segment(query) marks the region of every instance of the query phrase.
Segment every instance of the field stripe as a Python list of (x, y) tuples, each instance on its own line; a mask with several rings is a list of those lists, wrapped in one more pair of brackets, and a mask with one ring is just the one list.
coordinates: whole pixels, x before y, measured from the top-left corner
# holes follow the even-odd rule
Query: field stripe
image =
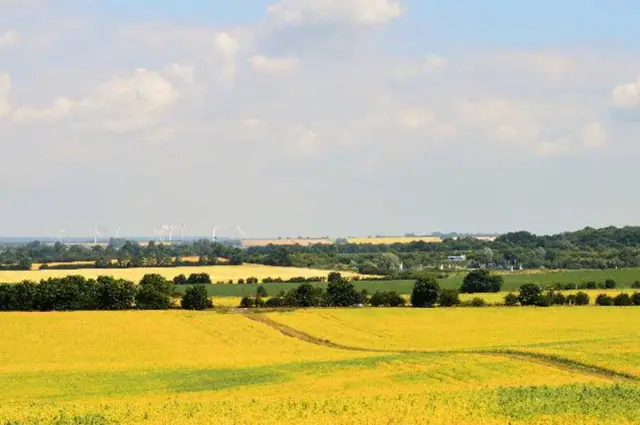
[(300, 330), (276, 321), (259, 313), (245, 312), (244, 316), (249, 319), (273, 328), (285, 335), (309, 343), (330, 348), (350, 351), (393, 354), (466, 354), (496, 356), (547, 365), (561, 370), (575, 371), (584, 374), (612, 380), (622, 380), (640, 382), (640, 377), (635, 375), (577, 361), (554, 355), (534, 353), (525, 351), (505, 349), (493, 350), (458, 350), (432, 351), (410, 350), (392, 350), (358, 347), (336, 343), (326, 339), (318, 338)]

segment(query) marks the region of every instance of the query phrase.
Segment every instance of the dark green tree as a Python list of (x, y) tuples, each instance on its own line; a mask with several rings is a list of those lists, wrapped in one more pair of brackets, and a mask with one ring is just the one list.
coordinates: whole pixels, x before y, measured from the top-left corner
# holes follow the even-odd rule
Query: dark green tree
[(503, 284), (503, 280), (501, 276), (492, 275), (486, 270), (473, 270), (464, 278), (460, 293), (495, 293), (500, 292)]
[(338, 280), (330, 281), (327, 288), (327, 300), (328, 306), (335, 307), (348, 307), (360, 304), (362, 302), (362, 298), (352, 283), (342, 279)]
[(212, 308), (213, 304), (209, 297), (205, 286), (201, 285), (195, 285), (188, 288), (187, 289), (182, 297), (181, 301), (181, 305), (183, 309), (190, 310), (204, 310), (208, 308)]
[(529, 283), (521, 286), (518, 297), (518, 300), (521, 305), (526, 306), (538, 305), (540, 303), (542, 296), (542, 290), (540, 286), (536, 283)]
[(188, 284), (188, 280), (186, 276), (184, 274), (180, 274), (180, 275), (174, 277), (173, 280), (174, 284), (179, 285), (184, 285)]
[(443, 289), (440, 293), (438, 302), (440, 306), (445, 307), (451, 307), (459, 305), (461, 303), (458, 291), (453, 289)]
[(439, 297), (440, 289), (438, 282), (434, 277), (421, 277), (416, 281), (412, 292), (411, 299), (412, 306), (417, 308), (432, 307), (437, 303)]

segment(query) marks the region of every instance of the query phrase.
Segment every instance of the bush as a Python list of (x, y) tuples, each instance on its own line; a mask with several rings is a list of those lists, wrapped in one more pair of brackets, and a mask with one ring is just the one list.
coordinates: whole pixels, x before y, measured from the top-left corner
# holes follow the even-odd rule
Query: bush
[(239, 307), (242, 308), (252, 308), (255, 306), (255, 302), (254, 301), (251, 297), (247, 296), (246, 296), (242, 298)]
[(422, 277), (417, 280), (412, 291), (411, 300), (412, 306), (417, 308), (432, 307), (437, 303), (439, 297), (440, 289), (439, 285), (435, 278), (431, 277)]
[(191, 274), (187, 280), (187, 283), (192, 285), (197, 284), (211, 284), (212, 282), (211, 277), (206, 273), (193, 273), (195, 274)]
[(503, 282), (503, 278), (500, 276), (493, 276), (486, 270), (473, 270), (464, 279), (460, 291), (462, 293), (495, 293), (500, 292)]
[(51, 279), (44, 280), (36, 287), (35, 298), (35, 308), (41, 311), (63, 311), (86, 310), (97, 310), (96, 280), (87, 280), (81, 276), (68, 276), (63, 278)]
[(640, 306), (640, 293), (636, 292), (631, 295), (631, 299), (635, 306)]
[(405, 299), (396, 292), (394, 290), (389, 292), (376, 292), (371, 298), (370, 302), (372, 306), (377, 307), (397, 307), (404, 306), (406, 303)]
[(521, 286), (520, 291), (518, 296), (518, 300), (522, 306), (530, 306), (539, 304), (542, 296), (542, 290), (537, 283), (531, 283), (529, 284), (525, 284)]
[(640, 281), (637, 281), (636, 279), (636, 281), (632, 283), (631, 288), (634, 289), (640, 289)]
[(613, 300), (614, 305), (617, 306), (632, 306), (635, 304), (629, 295), (630, 294), (624, 293), (619, 293)]
[(255, 277), (250, 277), (246, 279), (246, 284), (251, 285), (258, 284), (259, 282), (257, 278)]
[(322, 288), (317, 288), (308, 283), (304, 283), (297, 288), (288, 292), (285, 297), (285, 304), (292, 307), (315, 307), (322, 306), (325, 300), (325, 294)]
[(617, 283), (612, 279), (607, 279), (604, 283), (606, 289), (615, 289), (617, 285)]
[(187, 289), (182, 297), (181, 301), (181, 305), (183, 309), (190, 310), (203, 310), (214, 307), (212, 301), (208, 298), (208, 294), (206, 288), (202, 285), (195, 285), (188, 288)]
[(506, 306), (517, 306), (519, 302), (518, 296), (512, 293), (510, 293), (506, 295), (504, 299), (504, 302)]
[(461, 303), (458, 291), (451, 289), (445, 289), (440, 292), (439, 300), (438, 302), (440, 306), (445, 307), (451, 307), (459, 305)]
[(587, 293), (583, 292), (579, 292), (575, 294), (575, 305), (579, 306), (588, 305), (589, 305), (590, 301), (590, 297)]
[(180, 274), (180, 275), (174, 277), (173, 280), (174, 284), (179, 285), (184, 285), (188, 284), (188, 281), (185, 275), (184, 274)]
[(585, 289), (597, 289), (598, 284), (594, 281), (590, 281), (585, 283), (586, 287)]
[(268, 293), (265, 287), (261, 285), (257, 287), (256, 292), (256, 296), (259, 297), (268, 297)]
[(337, 272), (330, 272), (328, 275), (327, 280), (329, 283), (341, 281), (343, 280), (341, 273)]
[(566, 301), (566, 296), (559, 292), (550, 291), (547, 295), (548, 299), (549, 299), (550, 305), (565, 305)]
[(135, 299), (136, 307), (142, 310), (158, 310), (169, 309), (172, 305), (173, 284), (160, 275), (156, 274), (148, 274), (143, 277), (140, 283)]
[(29, 281), (23, 281), (22, 283), (14, 285), (8, 284), (0, 285), (0, 311), (32, 311), (37, 310), (36, 300), (37, 288), (37, 284)]
[(571, 294), (566, 297), (565, 304), (571, 306), (576, 305), (576, 295), (572, 294)]
[(273, 308), (279, 308), (284, 306), (284, 301), (282, 298), (278, 297), (273, 297), (275, 298), (268, 299), (265, 304), (266, 307)]
[(476, 308), (483, 307), (487, 307), (488, 303), (482, 298), (478, 297), (474, 297), (474, 298), (461, 304), (462, 305), (466, 307), (478, 307)]
[(601, 294), (596, 297), (596, 305), (601, 306), (612, 306), (614, 302), (613, 298), (605, 294)]

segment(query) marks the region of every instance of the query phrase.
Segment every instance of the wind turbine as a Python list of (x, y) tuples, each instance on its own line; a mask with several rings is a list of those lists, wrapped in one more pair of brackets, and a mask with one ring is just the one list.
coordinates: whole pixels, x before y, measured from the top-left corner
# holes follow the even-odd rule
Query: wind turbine
[(186, 225), (183, 221), (182, 223), (181, 228), (181, 241), (184, 242), (185, 236), (185, 231)]
[(103, 237), (103, 235), (98, 228), (95, 228), (94, 231), (94, 244), (97, 244), (98, 242), (98, 237)]
[(177, 229), (177, 226), (171, 225), (164, 225), (160, 228), (163, 230), (167, 232), (168, 232), (169, 240), (170, 243), (172, 240), (173, 235), (173, 231)]
[(158, 229), (154, 229), (153, 232), (156, 236), (157, 237), (159, 237), (160, 241), (164, 242), (164, 233), (162, 228)]
[(62, 243), (63, 241), (64, 234), (68, 233), (66, 229), (60, 229), (59, 232), (59, 242)]
[(121, 228), (120, 226), (115, 229), (115, 238), (118, 239), (119, 239), (120, 235)]
[(213, 227), (212, 232), (212, 241), (215, 242), (216, 242), (217, 238), (216, 237), (216, 232), (220, 227), (221, 226), (217, 225)]
[(233, 230), (233, 235), (235, 239), (239, 239), (238, 236), (238, 232), (242, 237), (246, 238), (247, 237), (245, 232), (241, 229), (239, 225), (235, 225), (231, 226)]

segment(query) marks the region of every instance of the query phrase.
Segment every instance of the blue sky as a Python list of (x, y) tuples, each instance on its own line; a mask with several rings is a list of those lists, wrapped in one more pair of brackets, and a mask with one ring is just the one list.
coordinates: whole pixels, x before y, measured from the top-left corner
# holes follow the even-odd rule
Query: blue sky
[(523, 229), (544, 233), (594, 226), (636, 224), (640, 202), (629, 196), (639, 176), (634, 161), (640, 150), (640, 31), (636, 30), (640, 4), (628, 0), (554, 2), (370, 0), (109, 1), (37, 0), (0, 2), (0, 142), (3, 154), (0, 170), (0, 198), (8, 215), (0, 226), (0, 236), (53, 235), (62, 227), (77, 235), (90, 234), (95, 226), (123, 229), (123, 234), (148, 234), (163, 224), (187, 222), (190, 234), (208, 234), (212, 225), (239, 224), (252, 236), (360, 235), (442, 231), (498, 232)]

